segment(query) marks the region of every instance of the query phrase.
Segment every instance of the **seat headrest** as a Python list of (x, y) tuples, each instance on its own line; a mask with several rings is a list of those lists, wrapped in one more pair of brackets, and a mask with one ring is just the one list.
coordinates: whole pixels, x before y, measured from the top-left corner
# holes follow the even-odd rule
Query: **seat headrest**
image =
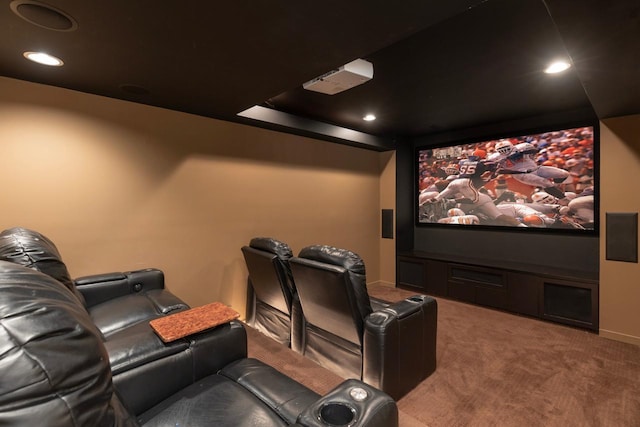
[(366, 275), (365, 266), (364, 262), (361, 257), (352, 251), (327, 245), (313, 245), (304, 248), (299, 252), (299, 257), (329, 264), (340, 266), (353, 273), (357, 274)]
[(74, 295), (84, 304), (84, 298), (77, 290), (55, 244), (47, 237), (36, 231), (21, 227), (15, 227), (4, 230), (0, 234), (0, 260), (9, 261), (44, 273), (60, 282), (75, 294)]
[(47, 426), (58, 427), (76, 425), (125, 425), (130, 417), (114, 393), (108, 356), (99, 332), (86, 311), (76, 302), (74, 295), (58, 281), (47, 275), (17, 264), (0, 260), (0, 366), (3, 374), (0, 386), (0, 425), (3, 417), (15, 425), (41, 425), (46, 421)]
[(288, 244), (272, 238), (266, 237), (257, 237), (252, 239), (251, 240), (249, 246), (253, 248), (265, 251), (276, 255), (283, 260), (287, 260), (293, 256), (292, 251)]

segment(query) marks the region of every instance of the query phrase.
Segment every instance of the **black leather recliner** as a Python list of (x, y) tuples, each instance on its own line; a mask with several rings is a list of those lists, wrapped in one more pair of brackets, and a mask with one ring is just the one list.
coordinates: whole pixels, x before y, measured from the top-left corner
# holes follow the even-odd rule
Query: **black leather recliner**
[(100, 332), (83, 306), (71, 290), (52, 277), (15, 263), (0, 261), (0, 395), (0, 425), (57, 427), (212, 426), (296, 426), (319, 427), (327, 424), (382, 427), (397, 426), (397, 407), (389, 396), (359, 381), (347, 380), (323, 397), (260, 361), (246, 357), (246, 336), (242, 323), (234, 321), (195, 335), (187, 339), (214, 343), (203, 352), (196, 349), (197, 356), (191, 360), (170, 357), (154, 361), (142, 366), (146, 374), (127, 372), (132, 377), (124, 385), (136, 391), (117, 389), (113, 384), (108, 355)]
[(269, 337), (287, 346), (291, 345), (292, 324), (291, 319), (294, 305), (297, 301), (297, 295), (289, 264), (289, 260), (293, 255), (289, 246), (285, 243), (275, 239), (266, 237), (256, 237), (251, 240), (249, 245), (241, 248), (245, 260), (249, 275), (247, 314), (246, 318), (248, 324)]
[(363, 260), (354, 252), (325, 245), (314, 245), (302, 249), (297, 257), (291, 258), (290, 263), (303, 313), (302, 325), (296, 327), (303, 331), (300, 336), (300, 342), (292, 343), (292, 347), (311, 359), (346, 378), (359, 378), (398, 399), (435, 371), (436, 363), (437, 301), (430, 297), (420, 294), (392, 304), (370, 299), (367, 291), (365, 266)]

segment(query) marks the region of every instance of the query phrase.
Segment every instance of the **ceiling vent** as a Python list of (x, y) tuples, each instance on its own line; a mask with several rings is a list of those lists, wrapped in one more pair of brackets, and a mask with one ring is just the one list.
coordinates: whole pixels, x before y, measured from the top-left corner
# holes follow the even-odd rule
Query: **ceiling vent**
[(335, 70), (329, 72), (303, 84), (304, 89), (331, 95), (336, 94), (367, 82), (373, 78), (373, 64), (363, 59), (357, 59)]

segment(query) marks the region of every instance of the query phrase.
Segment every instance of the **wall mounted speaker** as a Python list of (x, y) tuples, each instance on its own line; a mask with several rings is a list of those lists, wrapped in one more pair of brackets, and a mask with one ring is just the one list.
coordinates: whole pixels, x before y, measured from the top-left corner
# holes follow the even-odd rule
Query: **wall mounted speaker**
[(616, 261), (631, 262), (638, 263), (638, 241), (637, 237), (638, 229), (638, 213), (606, 213), (606, 259)]
[(382, 226), (381, 237), (384, 238), (393, 239), (394, 235), (393, 224), (393, 209), (382, 209)]

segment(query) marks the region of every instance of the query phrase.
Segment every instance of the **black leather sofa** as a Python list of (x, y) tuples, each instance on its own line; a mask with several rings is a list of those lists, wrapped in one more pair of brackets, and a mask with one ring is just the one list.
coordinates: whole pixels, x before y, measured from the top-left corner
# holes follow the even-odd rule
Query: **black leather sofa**
[(87, 312), (98, 329), (103, 343), (107, 350), (115, 384), (122, 384), (123, 395), (132, 391), (132, 398), (138, 394), (134, 387), (128, 385), (143, 365), (166, 359), (178, 359), (191, 360), (203, 344), (199, 341), (181, 341), (165, 345), (148, 325), (149, 321), (190, 307), (165, 288), (163, 272), (157, 269), (146, 269), (128, 272), (117, 272), (81, 277), (73, 280), (55, 244), (47, 237), (36, 231), (20, 227), (14, 227), (0, 232), (0, 259), (19, 264), (47, 274), (61, 283), (70, 290)]
[[(146, 286), (147, 273), (158, 280), (158, 270), (77, 279), (77, 284), (70, 280), (54, 244), (41, 234), (26, 229), (9, 229), (0, 234), (0, 263), (0, 425), (31, 426), (211, 426), (321, 426), (330, 425), (377, 426), (397, 426), (397, 406), (388, 395), (360, 381), (347, 380), (325, 396), (321, 396), (258, 360), (247, 358), (246, 333), (242, 322), (234, 321), (169, 344), (162, 343), (149, 327), (148, 320), (189, 307), (161, 287)], [(97, 307), (113, 300), (112, 320), (117, 326), (105, 322), (110, 313)], [(141, 312), (120, 323), (131, 308), (134, 312), (138, 303)], [(100, 320), (104, 333), (96, 324), (95, 318)], [(112, 366), (111, 360), (119, 361), (120, 365)]]

